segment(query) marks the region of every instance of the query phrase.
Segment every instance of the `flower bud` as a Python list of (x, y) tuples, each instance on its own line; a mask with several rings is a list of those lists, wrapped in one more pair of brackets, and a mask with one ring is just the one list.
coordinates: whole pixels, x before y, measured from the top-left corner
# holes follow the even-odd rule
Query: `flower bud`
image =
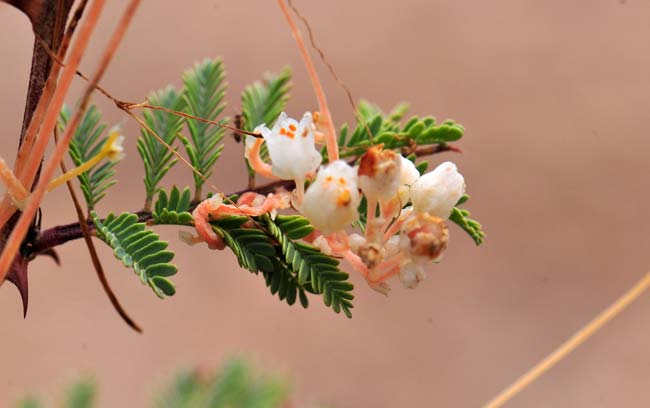
[(433, 170), (433, 171), (422, 176), (415, 182), (411, 188), (411, 200), (416, 211), (426, 212), (432, 215), (446, 219), (450, 216), (452, 209), (465, 192), (465, 184), (463, 176), (458, 172), (455, 164), (451, 162), (444, 162)]
[(411, 259), (417, 262), (424, 261), (438, 261), (447, 247), (449, 235), (447, 227), (443, 219), (423, 212), (414, 212), (405, 219), (401, 229), (400, 243), (403, 253), (407, 254)]
[(415, 289), (418, 285), (426, 276), (424, 268), (421, 264), (414, 263), (409, 261), (401, 265), (399, 273), (399, 278), (404, 287), (411, 289)]
[(358, 254), (358, 251), (361, 246), (365, 245), (366, 241), (365, 237), (357, 233), (353, 233), (349, 235), (348, 242), (349, 247), (351, 251), (357, 254)]
[(333, 255), (333, 251), (326, 237), (322, 235), (319, 235), (312, 243), (312, 245), (316, 248), (318, 248), (320, 252), (326, 255), (331, 256)]
[(199, 237), (201, 236), (196, 236), (191, 233), (190, 232), (182, 230), (178, 232), (178, 236), (179, 240), (190, 246), (194, 246), (198, 243), (203, 242), (203, 239)]
[(273, 165), (272, 170), (273, 174), (283, 179), (296, 180), (305, 180), (307, 174), (315, 172), (322, 160), (320, 153), (316, 150), (314, 136), (314, 127), (311, 113), (305, 113), (299, 123), (282, 112), (271, 130), (264, 125), (259, 126), (254, 130), (261, 133), (267, 145), (269, 154)]
[(359, 182), (359, 186), (365, 195), (370, 199), (376, 199), (382, 201), (388, 201), (396, 196), (400, 185), (400, 181), (402, 160), (400, 155), (391, 150), (385, 150), (378, 146), (374, 146), (369, 149), (366, 152), (361, 158), (358, 170)]
[(116, 162), (124, 158), (125, 155), (123, 146), (124, 136), (120, 134), (120, 129), (117, 125), (110, 130), (109, 135), (109, 143), (106, 147), (106, 154), (107, 158), (111, 161)]
[(300, 209), (304, 216), (308, 218), (313, 225), (324, 234), (342, 230), (358, 219), (358, 207), (360, 199), (357, 185), (356, 170), (341, 159), (319, 169), (316, 180), (309, 186)]
[(398, 254), (400, 249), (400, 239), (399, 235), (392, 235), (386, 242), (384, 246), (385, 252), (385, 256), (387, 257), (391, 257)]

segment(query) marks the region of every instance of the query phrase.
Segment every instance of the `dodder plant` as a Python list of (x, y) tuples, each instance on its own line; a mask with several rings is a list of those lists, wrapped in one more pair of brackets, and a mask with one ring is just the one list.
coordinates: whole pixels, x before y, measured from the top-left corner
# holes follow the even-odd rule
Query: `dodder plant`
[[(460, 226), (479, 245), (485, 234), (466, 209), (465, 180), (452, 162), (445, 162), (426, 174), (426, 162), (415, 162), (418, 157), (458, 149), (449, 144), (462, 138), (464, 128), (452, 121), (438, 122), (432, 117), (404, 119), (404, 104), (387, 114), (365, 102), (353, 107), (358, 120), (352, 131), (344, 124), (337, 133), (312, 61), (284, 0), (278, 0), (309, 72), (319, 106), (316, 112), (307, 111), (299, 122), (282, 113), (288, 96), (289, 74), (286, 70), (244, 89), (241, 112), (231, 123), (222, 115), (225, 105), (224, 69), (220, 60), (206, 60), (185, 73), (182, 89), (165, 88), (150, 95), (146, 102), (133, 104), (119, 100), (98, 85), (142, 0), (130, 0), (102, 55), (97, 70), (85, 80), (89, 81), (74, 112), (63, 109), (65, 96), (77, 70), (106, 0), (81, 0), (66, 25), (73, 0), (0, 0), (20, 8), (32, 21), (36, 42), (19, 151), (12, 170), (0, 158), (0, 179), (8, 190), (0, 204), (0, 285), (7, 279), (18, 286), (26, 312), (28, 266), (35, 257), (46, 254), (58, 260), (55, 247), (83, 236), (99, 278), (117, 311), (132, 328), (139, 330), (113, 295), (94, 247), (93, 236), (108, 244), (125, 266), (130, 268), (160, 297), (173, 295), (174, 254), (151, 228), (164, 223), (179, 226), (182, 239), (189, 243), (206, 242), (211, 249), (231, 249), (242, 267), (263, 276), (271, 292), (292, 305), (297, 299), (306, 308), (309, 294), (320, 295), (333, 310), (351, 316), (353, 288), (344, 269), (349, 267), (361, 273), (373, 289), (387, 294), (388, 280), (398, 275), (404, 286), (415, 287), (432, 263), (439, 261), (447, 246), (449, 233), (447, 219)], [(144, 163), (144, 205), (141, 211), (97, 215), (93, 208), (115, 182), (114, 162), (122, 156), (119, 130), (106, 132), (97, 109), (89, 107), (92, 92), (99, 90), (142, 127), (137, 149)], [(561, 346), (486, 405), (494, 408), (502, 405), (600, 329), (650, 287), (650, 273)], [(232, 194), (223, 194), (207, 179), (223, 150), (224, 129), (230, 129), (238, 139), (245, 135), (245, 158), (249, 171), (249, 187)], [(66, 182), (79, 222), (42, 231), (40, 227), (40, 204), (46, 192)], [(169, 168), (181, 162), (193, 171), (193, 187), (164, 189), (159, 186)], [(70, 180), (77, 178), (87, 205), (83, 209)], [(255, 174), (277, 180), (262, 186), (254, 186)], [(53, 153), (43, 161), (46, 146), (53, 137), (56, 144)], [(76, 167), (68, 172), (63, 161), (68, 153)], [(54, 179), (59, 166), (64, 174)], [(133, 112), (142, 109), (142, 118)]]
[[(62, 70), (60, 78), (47, 82), (32, 121), (42, 119), (40, 126), (29, 124), (22, 153), (13, 172), (3, 162), (2, 177), (8, 189), (0, 214), (7, 236), (0, 261), (0, 279), (7, 278), (17, 284), (26, 303), (28, 265), (39, 254), (51, 254), (58, 245), (85, 236), (101, 278), (102, 271), (90, 238), (90, 234), (112, 248), (114, 255), (160, 298), (176, 294), (172, 276), (178, 272), (171, 247), (154, 232), (156, 225), (177, 225), (181, 241), (193, 244), (205, 242), (211, 250), (232, 250), (241, 267), (262, 276), (270, 292), (291, 306), (297, 302), (307, 308), (311, 294), (321, 296), (327, 306), (351, 318), (353, 291), (346, 268), (359, 271), (373, 289), (387, 294), (389, 278), (397, 276), (405, 287), (414, 288), (434, 262), (439, 262), (448, 244), (448, 219), (468, 233), (478, 246), (485, 238), (480, 226), (461, 205), (467, 201), (464, 178), (450, 161), (429, 172), (420, 157), (458, 149), (449, 144), (463, 137), (463, 127), (452, 121), (437, 122), (434, 117), (405, 117), (408, 109), (403, 103), (388, 114), (364, 100), (355, 106), (357, 121), (351, 128), (345, 124), (336, 132), (321, 86), (284, 2), (280, 2), (305, 58), (319, 101), (318, 111), (307, 111), (299, 122), (283, 114), (292, 83), (289, 69), (250, 84), (241, 93), (241, 112), (233, 121), (225, 116), (226, 88), (224, 63), (218, 58), (199, 62), (183, 73), (181, 89), (168, 86), (151, 93), (143, 103), (126, 103), (100, 90), (142, 126), (136, 147), (143, 164), (143, 207), (140, 211), (100, 213), (95, 209), (119, 176), (114, 163), (122, 157), (120, 128), (108, 128), (96, 107), (89, 104), (89, 94), (96, 88), (101, 72), (91, 78), (89, 86), (76, 111), (56, 107), (63, 99), (59, 91), (75, 66), (73, 59), (60, 63), (77, 21), (71, 22), (56, 55), (50, 49), (48, 56), (58, 61), (51, 72)], [(75, 178), (83, 194), (85, 209), (75, 200), (80, 222), (40, 231), (35, 224), (25, 230), (25, 219), (36, 212), (43, 193)], [(208, 180), (220, 155), (242, 153), (224, 151), (223, 139), (228, 129), (245, 145), (243, 158), (251, 174), (248, 187), (232, 194), (223, 194)], [(28, 172), (52, 131), (60, 136), (54, 156), (46, 164), (38, 184), (32, 186)], [(187, 186), (161, 187), (166, 173), (180, 162), (191, 171), (193, 183)], [(76, 167), (53, 180), (50, 175), (65, 151)], [(115, 34), (121, 36), (138, 2), (134, 0)], [(255, 173), (274, 181), (255, 187)], [(26, 232), (18, 252), (11, 252), (19, 234)], [(98, 1), (90, 3), (86, 24), (96, 12)], [(58, 126), (48, 128), (55, 107)], [(115, 305), (128, 322), (128, 318), (114, 299)], [(71, 52), (79, 52), (76, 42)], [(141, 108), (142, 118), (134, 115)]]

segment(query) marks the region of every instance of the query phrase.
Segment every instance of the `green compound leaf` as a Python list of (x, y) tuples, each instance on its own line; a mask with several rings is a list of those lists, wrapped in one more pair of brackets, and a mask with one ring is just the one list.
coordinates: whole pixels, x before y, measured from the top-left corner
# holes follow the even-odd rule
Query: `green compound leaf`
[(89, 379), (78, 382), (71, 387), (66, 394), (66, 398), (64, 406), (66, 408), (91, 408), (95, 406), (97, 394), (96, 385), (92, 380)]
[(186, 226), (193, 225), (193, 219), (192, 215), (189, 211), (191, 202), (191, 193), (189, 188), (187, 187), (181, 192), (175, 185), (168, 194), (164, 189), (159, 191), (158, 199), (155, 204), (154, 210), (151, 214), (155, 224), (186, 225)]
[(213, 223), (214, 230), (223, 237), (225, 243), (231, 248), (238, 260), (240, 266), (254, 273), (258, 273), (260, 271), (272, 273), (274, 269), (272, 259), (275, 254), (275, 250), (271, 242), (264, 232), (255, 228), (237, 228), (225, 229), (217, 226)]
[(482, 225), (477, 221), (470, 218), (470, 212), (464, 209), (459, 208), (456, 206), (463, 204), (469, 199), (469, 195), (464, 195), (458, 202), (453, 209), (449, 219), (461, 227), (465, 231), (467, 232), (477, 245), (481, 245), (484, 241), (486, 236), (482, 228)]
[[(137, 142), (137, 150), (143, 161), (145, 173), (144, 182), (146, 193), (146, 201), (145, 208), (149, 207), (161, 180), (178, 161), (174, 157), (174, 153), (165, 146), (154, 136), (143, 128)], [(143, 116), (145, 123), (168, 145), (173, 146), (176, 139), (183, 127), (184, 118), (174, 114), (162, 111), (144, 109)], [(150, 105), (178, 111), (184, 108), (183, 91), (179, 91), (170, 85), (169, 87), (152, 93), (147, 97)]]
[[(171, 382), (155, 393), (151, 405), (143, 405), (159, 408), (280, 408), (290, 406), (291, 383), (284, 376), (271, 372), (261, 372), (245, 357), (230, 357), (225, 361), (220, 369), (207, 371), (199, 368), (184, 370), (176, 374)], [(66, 391), (60, 404), (44, 405), (35, 397), (31, 396), (22, 400), (14, 406), (18, 408), (35, 408), (55, 406), (62, 408), (93, 408), (101, 405), (101, 395), (93, 379), (81, 379)]]
[[(101, 113), (96, 106), (91, 105), (87, 110), (75, 132), (70, 143), (69, 154), (76, 167), (98, 154), (108, 137), (104, 135), (107, 125), (101, 121)], [(117, 182), (113, 177), (116, 173), (114, 169), (116, 162), (105, 161), (99, 163), (87, 171), (79, 175), (78, 178), (83, 195), (89, 209), (93, 209), (101, 199), (105, 196), (108, 189)], [(68, 123), (71, 113), (68, 107), (64, 106), (60, 114), (58, 126), (63, 131)]]
[(408, 105), (400, 104), (387, 114), (383, 113), (377, 106), (365, 101), (361, 101), (358, 106), (358, 114), (364, 122), (358, 120), (354, 129), (350, 134), (350, 129), (346, 123), (340, 128), (338, 143), (341, 149), (341, 157), (348, 157), (361, 155), (372, 145), (382, 144), (386, 149), (397, 149), (405, 147), (420, 146), (437, 144), (442, 145), (459, 140), (464, 135), (464, 128), (450, 119), (438, 125), (435, 118), (413, 116), (404, 125), (400, 123), (408, 110)]
[(174, 382), (157, 398), (155, 407), (160, 408), (278, 408), (288, 406), (290, 387), (286, 380), (274, 374), (257, 374), (249, 362), (240, 358), (231, 358), (218, 373), (207, 375), (201, 375), (196, 371), (186, 371), (177, 376)]
[[(184, 73), (183, 78), (185, 89), (184, 97), (185, 105), (185, 112), (191, 115), (212, 121), (216, 121), (226, 107), (224, 99), (226, 91), (225, 74), (223, 63), (219, 58), (205, 60)], [(221, 154), (223, 147), (220, 143), (225, 132), (223, 128), (193, 119), (186, 120), (190, 138), (180, 137), (188, 154), (192, 166), (207, 178), (212, 174), (214, 164)], [(195, 200), (201, 200), (204, 180), (201, 176), (193, 173), (195, 184)], [(228, 119), (222, 118), (219, 123), (226, 124)]]
[[(297, 276), (287, 269), (282, 260), (278, 258), (278, 250), (268, 235), (263, 231), (257, 228), (246, 228), (242, 225), (250, 220), (246, 216), (229, 216), (211, 222), (215, 232), (221, 236), (226, 244), (233, 252), (237, 258), (240, 266), (256, 274), (261, 273), (264, 277), (267, 286), (273, 295), (277, 294), (279, 299), (290, 305), (294, 305), (296, 298), (300, 299), (302, 306), (306, 308), (309, 304), (304, 290), (311, 290), (310, 287), (303, 287), (297, 283)], [(256, 222), (262, 222), (260, 219), (255, 218)]]
[(167, 250), (168, 243), (161, 240), (157, 234), (147, 228), (145, 223), (139, 222), (137, 215), (130, 213), (123, 213), (117, 216), (111, 213), (102, 221), (95, 212), (91, 210), (91, 217), (96, 227), (96, 236), (109, 245), (113, 250), (115, 257), (121, 260), (124, 265), (134, 270), (144, 284), (148, 284), (159, 297), (170, 296), (176, 293), (173, 284), (166, 278), (177, 273), (177, 267), (170, 263), (174, 257), (174, 253)]
[(300, 286), (297, 281), (296, 277), (290, 269), (278, 259), (274, 257), (273, 261), (274, 265), (274, 269), (273, 273), (268, 273), (264, 274), (266, 286), (267, 286), (273, 295), (277, 294), (280, 300), (285, 300), (288, 305), (293, 305), (298, 297), (303, 308), (308, 308), (308, 300), (305, 292), (310, 290), (308, 287)]
[(268, 126), (272, 125), (280, 114), (284, 109), (289, 98), (288, 94), (291, 87), (291, 70), (287, 67), (282, 70), (279, 74), (266, 74), (263, 82), (257, 81), (246, 87), (241, 96), (242, 114), (243, 123), (242, 124), (244, 130), (253, 131), (255, 127), (264, 123)]
[(354, 297), (352, 293), (353, 285), (348, 281), (349, 275), (338, 268), (339, 261), (322, 253), (313, 247), (299, 242), (292, 241), (288, 236), (305, 236), (312, 232), (304, 227), (309, 224), (299, 220), (302, 216), (278, 216), (274, 222), (269, 216), (264, 216), (265, 225), (273, 238), (279, 242), (283, 263), (298, 277), (298, 284), (306, 288), (310, 292), (323, 295), (324, 303), (338, 313), (342, 311), (350, 319), (352, 305), (351, 301)]

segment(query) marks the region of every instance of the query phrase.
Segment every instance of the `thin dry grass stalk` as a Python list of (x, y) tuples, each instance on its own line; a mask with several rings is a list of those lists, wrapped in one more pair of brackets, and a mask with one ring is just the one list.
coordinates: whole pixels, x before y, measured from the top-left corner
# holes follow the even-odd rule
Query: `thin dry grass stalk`
[[(74, 188), (73, 184), (71, 180), (67, 180), (66, 185), (72, 200), (82, 233), (83, 237), (91, 258), (91, 261), (102, 286), (112, 305), (119, 315), (127, 325), (137, 332), (142, 334), (142, 329), (129, 315), (119, 301), (117, 297), (111, 288), (102, 265), (95, 246), (92, 240), (91, 232), (83, 210)], [(67, 167), (62, 159), (60, 166), (63, 173), (67, 173)], [(54, 134), (54, 140), (58, 143), (58, 132), (55, 127)]]
[(532, 368), (488, 403), (484, 405), (484, 408), (497, 408), (502, 406), (522, 391), (534, 381), (586, 341), (606, 324), (613, 319), (650, 287), (650, 272), (645, 276), (622, 296), (585, 326), (577, 332), (559, 347)]

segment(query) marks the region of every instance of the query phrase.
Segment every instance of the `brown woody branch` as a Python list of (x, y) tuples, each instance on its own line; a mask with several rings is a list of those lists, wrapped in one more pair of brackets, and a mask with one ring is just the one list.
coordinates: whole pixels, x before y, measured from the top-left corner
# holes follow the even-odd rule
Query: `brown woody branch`
[[(70, 241), (82, 238), (83, 234), (79, 222), (58, 226), (42, 231), (35, 239), (31, 248), (35, 254), (41, 253)], [(295, 189), (295, 183), (291, 180), (279, 180), (250, 189), (246, 189), (228, 194), (229, 195), (240, 195), (246, 192), (255, 192), (261, 194), (268, 194), (282, 188), (289, 190)], [(438, 145), (419, 147), (412, 152), (418, 157), (428, 156), (448, 151), (461, 152), (460, 149), (452, 145), (445, 144), (443, 145)], [(147, 222), (153, 220), (151, 211), (140, 210), (132, 213), (137, 214), (139, 222)], [(95, 230), (95, 225), (88, 219), (88, 226), (91, 232)], [(195, 205), (191, 205), (190, 211), (194, 209)]]

